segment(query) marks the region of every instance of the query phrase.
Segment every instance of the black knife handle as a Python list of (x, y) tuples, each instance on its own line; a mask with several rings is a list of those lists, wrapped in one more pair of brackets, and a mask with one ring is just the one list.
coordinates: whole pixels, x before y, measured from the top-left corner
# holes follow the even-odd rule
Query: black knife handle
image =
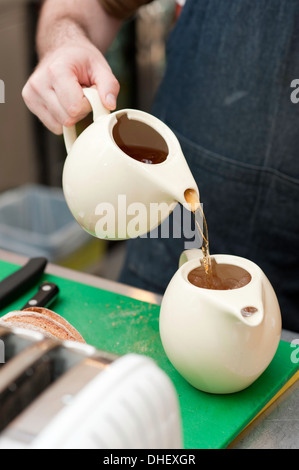
[(48, 282), (44, 282), (40, 287), (37, 293), (26, 303), (21, 310), (23, 310), (27, 309), (31, 307), (37, 307), (46, 308), (55, 300), (59, 293), (59, 289), (57, 285), (53, 283)]
[(10, 303), (14, 301), (26, 291), (35, 285), (44, 271), (48, 261), (46, 258), (40, 257), (38, 258), (33, 258), (28, 261), (27, 264), (0, 282), (0, 310)]

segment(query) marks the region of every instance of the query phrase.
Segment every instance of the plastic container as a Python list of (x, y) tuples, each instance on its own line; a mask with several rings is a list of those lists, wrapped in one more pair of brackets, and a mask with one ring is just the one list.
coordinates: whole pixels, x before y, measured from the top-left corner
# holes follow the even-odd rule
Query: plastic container
[[(94, 239), (81, 228), (75, 220), (69, 210), (64, 198), (63, 191), (57, 188), (52, 188), (36, 185), (26, 185), (13, 190), (7, 191), (0, 196), (0, 248), (29, 257), (44, 256), (50, 261), (68, 266), (67, 258), (76, 258), (76, 252), (80, 253), (80, 258), (84, 257), (84, 248), (88, 250), (90, 257), (90, 245), (94, 243)], [(80, 269), (85, 266), (69, 266)], [(63, 259), (63, 263), (58, 262)]]

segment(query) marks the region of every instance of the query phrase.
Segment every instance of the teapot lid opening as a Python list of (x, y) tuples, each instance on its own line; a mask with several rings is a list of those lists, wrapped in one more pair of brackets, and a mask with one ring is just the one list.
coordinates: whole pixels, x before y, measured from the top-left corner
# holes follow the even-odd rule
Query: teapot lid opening
[(141, 121), (134, 119), (130, 119), (126, 112), (121, 112), (116, 115), (116, 122), (112, 130), (112, 133), (115, 144), (128, 156), (142, 163), (149, 164), (156, 164), (163, 163), (167, 158), (169, 154), (168, 146), (164, 138), (151, 126)]

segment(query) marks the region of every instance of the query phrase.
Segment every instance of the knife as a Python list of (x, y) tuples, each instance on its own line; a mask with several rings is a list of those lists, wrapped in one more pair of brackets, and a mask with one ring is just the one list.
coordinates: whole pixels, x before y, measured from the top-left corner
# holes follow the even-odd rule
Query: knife
[(40, 287), (37, 293), (25, 304), (21, 310), (23, 310), (27, 309), (31, 307), (41, 307), (48, 308), (51, 304), (57, 297), (59, 293), (59, 289), (57, 285), (53, 283), (48, 282), (44, 282)]
[(43, 273), (46, 267), (48, 260), (42, 256), (38, 258), (33, 258), (28, 261), (27, 264), (0, 282), (0, 310), (7, 306), (9, 304), (14, 301), (20, 296), (27, 290), (34, 286)]

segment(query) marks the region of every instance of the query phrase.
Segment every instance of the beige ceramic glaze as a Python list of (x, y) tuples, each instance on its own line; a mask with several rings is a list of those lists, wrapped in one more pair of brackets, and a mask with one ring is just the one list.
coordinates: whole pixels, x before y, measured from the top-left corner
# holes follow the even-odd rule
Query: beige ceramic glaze
[[(268, 279), (259, 267), (252, 262), (240, 257), (225, 255), (213, 255), (218, 263), (224, 263), (238, 266), (248, 271), (253, 279), (245, 286), (238, 289), (222, 291), (199, 288), (191, 284), (187, 278), (190, 271), (199, 266), (202, 255), (201, 250), (190, 250), (181, 256), (180, 267), (172, 279), (165, 293), (162, 303), (160, 317), (160, 333), (165, 352), (174, 366), (189, 383), (202, 391), (219, 394), (237, 392), (249, 386), (263, 373), (275, 355), (281, 335), (281, 316), (277, 297)], [(248, 306), (255, 307), (258, 311), (249, 317), (242, 317), (241, 309)]]
[[(66, 200), (72, 213), (80, 225), (91, 234), (99, 238), (122, 239), (131, 237), (126, 230), (118, 227), (118, 211), (122, 219), (129, 207), (128, 223), (142, 202), (145, 216), (141, 218), (134, 234), (136, 237), (145, 234), (159, 225), (169, 214), (174, 208), (178, 202), (185, 203), (184, 193), (187, 188), (194, 189), (198, 195), (198, 189), (183, 154), (179, 143), (173, 132), (163, 123), (152, 115), (137, 110), (127, 109), (111, 113), (102, 106), (97, 90), (91, 88), (83, 90), (93, 109), (94, 121), (77, 139), (75, 127), (64, 129), (65, 142), (68, 153), (63, 174), (63, 187)], [(143, 123), (155, 130), (164, 140), (167, 145), (168, 153), (166, 161), (155, 165), (151, 165), (139, 162), (124, 153), (117, 145), (113, 137), (113, 130), (118, 118), (125, 114), (131, 120)], [(106, 204), (110, 208), (114, 209), (116, 216), (116, 229), (109, 232), (106, 227), (104, 232), (99, 221)], [(150, 204), (164, 204), (160, 209), (158, 221), (155, 212), (150, 210)], [(131, 135), (130, 139), (140, 145), (144, 142), (141, 134)]]

